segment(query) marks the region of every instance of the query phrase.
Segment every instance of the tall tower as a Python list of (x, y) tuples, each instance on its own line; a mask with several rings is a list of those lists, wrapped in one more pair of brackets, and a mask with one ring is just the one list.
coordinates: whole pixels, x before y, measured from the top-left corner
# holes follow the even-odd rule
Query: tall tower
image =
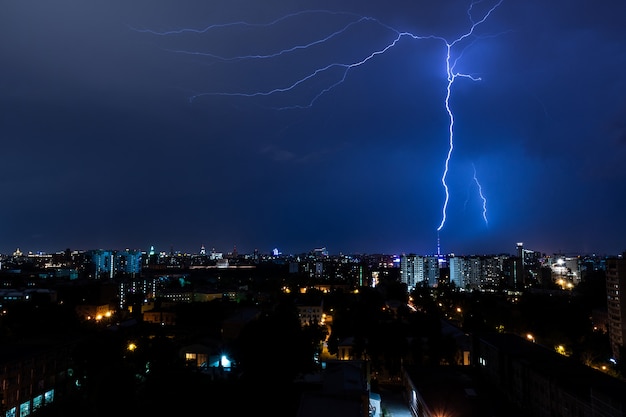
[(516, 289), (523, 288), (525, 284), (524, 271), (524, 247), (523, 242), (518, 242), (516, 246), (517, 250), (517, 256), (514, 273), (515, 273), (514, 281), (514, 285)]
[[(626, 290), (626, 252), (622, 256), (615, 258), (607, 259), (606, 277), (608, 321), (610, 344), (614, 358), (620, 360), (620, 351), (626, 347), (626, 297), (623, 295)], [(621, 359), (626, 360), (626, 358)]]

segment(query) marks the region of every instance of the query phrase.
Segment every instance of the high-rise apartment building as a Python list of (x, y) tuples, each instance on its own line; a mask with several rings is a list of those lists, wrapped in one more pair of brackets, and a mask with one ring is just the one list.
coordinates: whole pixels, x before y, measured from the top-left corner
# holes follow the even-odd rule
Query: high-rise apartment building
[(127, 249), (123, 251), (103, 250), (94, 250), (87, 252), (90, 258), (94, 269), (94, 276), (99, 279), (105, 275), (112, 279), (118, 272), (130, 275), (136, 275), (141, 272), (142, 262), (142, 255), (141, 251)]
[(422, 256), (423, 266), (423, 276), (418, 280), (427, 282), (429, 286), (433, 286), (439, 283), (440, 276), (440, 267), (444, 267), (445, 263), (439, 262), (442, 260), (446, 261), (444, 257), (433, 255)]
[(469, 290), (486, 290), (498, 288), (503, 274), (505, 256), (477, 256), (461, 257), (451, 255), (448, 260), (450, 267), (450, 280), (457, 288), (461, 288)]
[(403, 254), (400, 259), (400, 272), (401, 282), (405, 283), (410, 290), (419, 284), (420, 285), (433, 286), (438, 282), (439, 274), (439, 264), (437, 256), (418, 256), (413, 254), (407, 255)]
[(420, 266), (423, 271), (423, 265), (419, 265), (418, 258), (416, 255), (410, 255), (402, 254), (400, 258), (400, 278), (402, 283), (406, 285), (409, 291), (414, 288), (417, 281), (417, 277), (419, 274)]
[(606, 281), (607, 299), (608, 321), (609, 334), (611, 347), (615, 359), (620, 359), (620, 351), (624, 348), (626, 340), (626, 297), (623, 295), (626, 290), (626, 253), (619, 257), (607, 259), (606, 268)]
[(462, 257), (451, 255), (448, 260), (450, 273), (450, 283), (454, 284), (458, 288), (465, 288), (468, 280), (467, 278), (468, 274), (467, 259), (464, 257)]
[(525, 279), (524, 256), (524, 251), (523, 242), (518, 242), (516, 245), (517, 253), (517, 257), (515, 260), (515, 265), (513, 277), (513, 283), (515, 288), (520, 289), (525, 286)]

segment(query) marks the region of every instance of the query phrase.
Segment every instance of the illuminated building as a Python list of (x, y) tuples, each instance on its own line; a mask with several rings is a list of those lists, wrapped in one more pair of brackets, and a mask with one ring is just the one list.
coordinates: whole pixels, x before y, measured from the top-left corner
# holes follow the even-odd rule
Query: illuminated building
[(581, 282), (581, 264), (578, 257), (555, 256), (554, 261), (550, 266), (553, 281), (563, 288), (571, 288)]
[(459, 257), (454, 255), (450, 255), (448, 261), (450, 268), (450, 282), (454, 284), (457, 288), (487, 291), (497, 289), (500, 285), (501, 280), (504, 274), (506, 256), (481, 256)]
[(608, 316), (608, 326), (611, 348), (615, 359), (620, 359), (620, 350), (624, 350), (626, 339), (626, 298), (623, 294), (626, 289), (626, 260), (623, 256), (615, 258), (611, 258), (607, 260), (606, 276), (607, 304)]
[(138, 275), (141, 271), (142, 260), (142, 255), (141, 251), (133, 250), (126, 249), (126, 250), (115, 253), (115, 267), (116, 271), (124, 273), (130, 275)]
[(440, 267), (446, 267), (445, 262), (441, 264), (439, 256), (430, 255), (421, 257), (423, 264), (423, 276), (418, 276), (418, 281), (420, 282), (424, 281), (428, 283), (428, 286), (432, 286), (436, 284), (440, 277)]
[(524, 253), (523, 242), (518, 242), (516, 245), (517, 253), (517, 257), (515, 261), (514, 276), (514, 288), (522, 288), (525, 286), (524, 271)]
[(141, 251), (135, 251), (127, 249), (123, 251), (97, 250), (88, 251), (94, 268), (94, 276), (97, 278), (107, 275), (111, 279), (118, 273), (122, 273), (130, 275), (138, 275), (141, 271), (141, 263), (142, 255)]
[(23, 302), (31, 300), (36, 294), (39, 298), (44, 297), (51, 302), (57, 302), (57, 292), (51, 289), (35, 288), (29, 288), (27, 289), (0, 289), (0, 307), (13, 302)]
[(451, 255), (448, 260), (450, 271), (450, 283), (452, 283), (458, 288), (465, 288), (467, 280), (467, 260), (463, 257), (459, 257)]
[(113, 251), (98, 250), (94, 250), (89, 252), (90, 257), (91, 255), (91, 260), (95, 269), (94, 276), (99, 279), (101, 275), (107, 274), (111, 278), (113, 278)]
[(182, 347), (179, 351), (179, 357), (185, 361), (186, 366), (206, 374), (210, 375), (212, 379), (219, 378), (226, 378), (231, 371), (232, 362), (224, 353), (215, 354), (215, 351), (220, 349), (214, 346), (197, 343)]
[(323, 300), (320, 296), (320, 298), (316, 300), (309, 299), (305, 301), (297, 301), (296, 306), (298, 310), (298, 315), (300, 322), (301, 326), (323, 324)]
[(174, 310), (163, 308), (154, 308), (154, 309), (143, 312), (142, 317), (144, 322), (157, 324), (164, 325), (175, 325), (177, 316)]
[[(400, 260), (400, 274), (401, 282), (406, 285), (409, 291), (414, 288), (416, 283), (417, 277), (419, 273), (419, 264), (417, 255), (410, 255), (402, 254)], [(423, 264), (421, 267), (423, 272)]]
[(402, 254), (400, 260), (400, 274), (401, 282), (407, 285), (407, 288), (411, 289), (418, 285), (433, 286), (437, 281), (439, 277), (439, 260), (437, 256), (419, 256), (411, 254), (409, 255)]
[(71, 359), (74, 348), (73, 343), (53, 344), (44, 345), (40, 343), (36, 345), (5, 345), (0, 348), (0, 393), (2, 397), (1, 405), (3, 409), (2, 417), (10, 417), (27, 416), (39, 410), (73, 394), (76, 379), (73, 375), (73, 371)]
[(111, 305), (107, 304), (78, 304), (75, 309), (77, 316), (83, 320), (94, 320), (99, 321), (105, 318), (111, 317), (112, 313)]

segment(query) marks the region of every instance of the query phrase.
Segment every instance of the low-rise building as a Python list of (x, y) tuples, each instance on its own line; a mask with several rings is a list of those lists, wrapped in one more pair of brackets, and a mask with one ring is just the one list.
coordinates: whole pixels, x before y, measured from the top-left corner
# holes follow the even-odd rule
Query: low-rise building
[(76, 306), (75, 310), (78, 317), (84, 320), (94, 320), (98, 321), (104, 318), (112, 317), (113, 310), (110, 304), (81, 304)]
[(475, 342), (476, 351), (473, 356), (480, 373), (489, 380), (498, 391), (516, 406), (522, 409), (529, 415), (540, 417), (549, 417), (557, 415), (563, 417), (593, 416), (614, 417), (624, 417), (626, 413), (626, 382), (580, 363), (557, 352), (512, 334), (501, 334), (495, 333), (478, 336)]
[(172, 326), (176, 324), (176, 320), (177, 316), (175, 311), (165, 308), (155, 308), (148, 311), (143, 312), (143, 321), (145, 322), (163, 325)]
[(7, 345), (0, 347), (0, 392), (2, 396), (1, 408), (3, 412), (2, 417), (18, 417), (27, 416), (41, 408), (68, 397), (74, 392), (75, 380), (73, 373), (72, 353), (75, 346), (74, 342), (54, 343), (43, 343), (40, 341), (30, 344), (23, 343)]

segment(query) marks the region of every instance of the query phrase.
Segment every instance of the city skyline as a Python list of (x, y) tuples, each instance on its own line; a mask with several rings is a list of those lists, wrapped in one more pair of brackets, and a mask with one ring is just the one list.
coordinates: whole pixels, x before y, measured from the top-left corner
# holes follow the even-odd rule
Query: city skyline
[(375, 251), (371, 252), (350, 252), (336, 251), (325, 246), (312, 247), (297, 251), (284, 252), (280, 246), (269, 248), (255, 248), (249, 251), (241, 251), (237, 247), (227, 248), (201, 245), (195, 248), (190, 245), (159, 247), (152, 245), (137, 247), (124, 246), (118, 247), (69, 247), (61, 245), (57, 249), (47, 250), (17, 247), (7, 252), (0, 252), (0, 256), (18, 256), (63, 254), (68, 251), (72, 253), (101, 252), (122, 253), (126, 252), (135, 253), (163, 255), (177, 255), (192, 256), (205, 255), (209, 257), (218, 256), (217, 260), (225, 256), (242, 256), (247, 257), (256, 255), (274, 258), (297, 256), (312, 254), (331, 258), (339, 256), (379, 256), (395, 257), (398, 262), (402, 256), (435, 257), (445, 258), (452, 257), (496, 257), (503, 256), (518, 257), (521, 249), (527, 252), (551, 258), (556, 262), (559, 256), (567, 258), (580, 257), (612, 258), (624, 256), (626, 251), (620, 251), (613, 253), (583, 252), (541, 251), (527, 246), (522, 242), (517, 242), (511, 248), (493, 252), (475, 252), (457, 253), (453, 251), (438, 254), (436, 251), (426, 252), (419, 252), (408, 250), (396, 252)]
[(8, 4), (0, 19), (4, 65), (0, 86), (3, 198), (0, 210), (0, 253), (100, 249), (147, 249), (153, 245), (163, 251), (198, 252), (201, 245), (221, 251), (303, 253), (324, 245), (331, 253), (512, 254), (517, 241), (538, 252), (616, 255), (626, 250), (625, 173), (620, 167), (626, 157), (626, 78), (619, 70), (626, 62), (626, 29), (622, 21), (626, 4), (589, 5), (579, 0), (572, 2), (451, 1), (442, 2), (401, 0), (393, 4), (277, 0), (261, 4), (248, 0), (206, 3), (195, 0), (127, 3), (119, 0), (87, 4), (74, 0), (39, 3), (30, 0)]

